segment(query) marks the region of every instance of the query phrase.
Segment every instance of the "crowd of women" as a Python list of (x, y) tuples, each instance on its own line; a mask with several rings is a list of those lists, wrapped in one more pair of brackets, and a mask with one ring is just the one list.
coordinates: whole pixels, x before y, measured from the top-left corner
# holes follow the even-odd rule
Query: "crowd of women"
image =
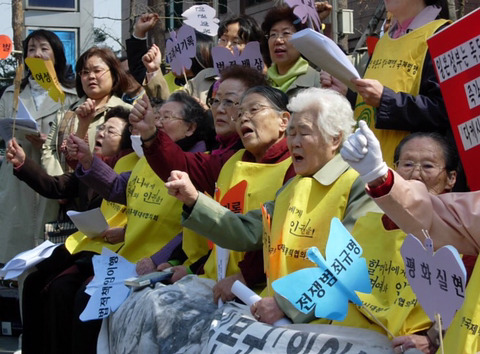
[[(84, 210), (100, 207), (110, 227), (99, 237), (92, 239), (78, 231), (20, 280), (23, 328), (22, 353), (96, 353), (100, 320), (81, 322), (79, 316), (89, 299), (84, 289), (94, 275), (92, 258), (106, 247), (136, 264), (138, 275), (171, 268), (171, 284), (188, 284), (194, 276), (214, 280), (201, 283), (208, 288), (209, 298), (189, 299), (181, 323), (170, 316), (156, 316), (144, 309), (173, 306), (165, 297), (164, 285), (157, 285), (158, 297), (135, 292), (109, 320), (107, 345), (111, 352), (180, 351), (188, 338), (190, 352), (199, 352), (202, 333), (208, 333), (210, 322), (206, 316), (194, 321), (201, 308), (212, 310), (216, 304), (237, 299), (230, 288), (237, 279), (263, 297), (249, 309), (254, 319), (271, 325), (285, 316), (295, 323), (330, 324), (393, 333), (393, 348), (398, 352), (413, 348), (432, 354), (438, 347), (437, 327), (422, 310), (402, 272), (382, 274), (382, 286), (373, 286), (372, 294), (358, 294), (369, 309), (382, 308), (373, 319), (369, 310), (351, 305), (343, 322), (315, 318), (314, 312), (302, 313), (272, 288), (272, 281), (311, 265), (305, 251), (314, 245), (324, 254), (332, 217), (338, 218), (362, 247), (372, 282), (381, 275), (375, 264), (389, 263), (404, 270), (400, 249), (407, 231), (426, 229), (418, 204), (411, 206), (404, 190), (403, 179), (420, 181), (427, 196), (448, 193), (455, 187), (459, 165), (448, 119), (425, 39), (449, 23), (444, 0), (415, 0), (407, 1), (384, 1), (393, 18), (390, 27), (378, 42), (363, 79), (353, 80), (356, 94), (331, 75), (311, 66), (289, 41), (294, 33), (306, 27), (287, 5), (269, 9), (261, 26), (245, 14), (220, 22), (217, 40), (195, 31), (197, 47), (192, 67), (179, 77), (161, 70), (162, 54), (156, 44), (147, 49), (146, 36), (160, 18), (155, 14), (144, 14), (137, 20), (132, 37), (127, 40), (128, 72), (109, 48), (91, 47), (78, 58), (74, 72), (68, 69), (61, 41), (50, 31), (36, 30), (24, 42), (24, 56), (51, 60), (67, 100), (62, 104), (53, 101), (27, 71), (19, 96), (38, 124), (41, 134), (7, 142), (6, 162), (1, 165), (0, 201), (5, 207), (0, 209), (0, 262), (4, 263), (21, 251), (34, 247), (44, 239), (43, 226), (67, 209)], [(210, 50), (215, 45), (242, 50), (250, 41), (260, 41), (266, 66), (264, 71), (233, 65), (215, 74)], [(475, 257), (479, 248), (476, 237), (462, 231), (452, 239), (461, 252)], [(14, 88), (8, 88), (0, 101), (0, 117), (12, 116)], [(392, 57), (409, 63), (416, 67), (379, 65)], [(411, 214), (396, 216), (395, 194)], [(315, 4), (321, 19), (332, 9), (326, 1)], [(366, 120), (373, 132), (362, 123), (359, 130), (351, 136), (358, 120)], [(463, 259), (470, 272), (476, 258)], [(444, 224), (432, 224), (432, 235)], [(451, 240), (443, 236), (438, 246)], [(373, 201), (386, 210), (384, 215)]]

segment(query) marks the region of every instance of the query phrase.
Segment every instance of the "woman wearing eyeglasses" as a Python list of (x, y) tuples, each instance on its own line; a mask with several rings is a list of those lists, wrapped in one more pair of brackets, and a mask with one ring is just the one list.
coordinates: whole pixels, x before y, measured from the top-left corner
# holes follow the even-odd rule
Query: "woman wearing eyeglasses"
[[(185, 152), (178, 148), (164, 132), (159, 131), (154, 139), (145, 142), (143, 146), (148, 162), (160, 177), (166, 181), (170, 173), (174, 169), (188, 170), (192, 175), (193, 180), (198, 189), (205, 191), (211, 195), (215, 195), (215, 184), (223, 165), (238, 150), (243, 147), (242, 143), (236, 129), (235, 119), (238, 115), (239, 102), (246, 89), (260, 85), (266, 85), (267, 83), (263, 75), (254, 69), (240, 66), (232, 66), (223, 71), (219, 87), (215, 98), (209, 101), (214, 121), (216, 139), (219, 144), (210, 154)], [(196, 273), (204, 263), (209, 250), (206, 240), (188, 230), (184, 230), (180, 253), (173, 257), (166, 263), (160, 258), (161, 251), (151, 257), (141, 260), (137, 265), (137, 272), (144, 274), (155, 270), (158, 265), (160, 270), (175, 265), (172, 280), (174, 281), (189, 273)], [(137, 126), (144, 139), (148, 139), (155, 131), (151, 119), (151, 114), (145, 111), (146, 106), (140, 102), (132, 111), (131, 119), (133, 124)], [(243, 262), (242, 267), (246, 278), (253, 273), (248, 271), (250, 267), (248, 262)], [(181, 254), (183, 248), (184, 255)]]
[[(217, 200), (237, 212), (245, 212), (274, 197), (275, 191), (294, 175), (285, 137), (285, 130), (290, 116), (286, 108), (288, 97), (282, 91), (266, 86), (256, 86), (249, 89), (239, 98), (235, 98), (241, 87), (223, 86), (229, 90), (222, 91), (222, 87), (229, 79), (225, 79), (219, 88), (220, 96), (213, 102), (214, 113), (220, 111), (228, 114), (245, 147), (230, 157), (226, 163), (218, 165), (223, 157), (209, 154), (210, 158), (197, 154), (195, 158), (203, 160), (202, 170), (197, 170), (192, 177), (195, 181), (200, 178), (210, 182), (202, 189), (207, 191)], [(151, 350), (158, 352), (175, 352), (186, 344), (180, 341), (172, 342), (168, 348), (163, 347), (162, 335), (174, 330), (177, 337), (182, 338), (178, 331), (189, 331), (185, 328), (175, 329), (172, 322), (165, 316), (147, 314), (143, 309), (155, 307), (151, 302), (156, 300), (157, 289), (147, 289), (134, 293), (117, 311), (118, 317), (114, 316), (109, 320), (116, 325), (111, 327), (110, 338), (118, 337), (127, 324), (125, 318), (132, 319), (128, 324), (130, 334), (127, 340), (109, 341), (111, 352), (121, 352), (126, 346), (136, 347), (148, 339), (152, 344)], [(265, 281), (261, 251), (249, 253), (252, 258), (247, 258), (246, 253), (226, 250), (228, 255), (222, 272), (217, 273), (220, 251), (215, 245), (203, 266), (204, 274), (200, 276), (220, 281), (212, 287), (212, 282), (199, 281), (212, 289), (212, 295), (208, 300), (207, 308), (220, 299), (226, 301), (235, 298), (231, 291), (231, 286), (236, 279), (245, 282), (258, 290), (263, 289)], [(147, 106), (145, 117), (136, 113), (137, 109), (144, 110), (136, 105), (130, 118), (149, 147), (144, 147), (147, 159), (150, 164), (152, 155), (149, 150), (154, 149), (160, 155), (164, 138), (161, 133), (147, 130), (150, 115)], [(157, 162), (152, 167), (157, 173), (164, 175), (168, 166), (172, 165), (172, 160), (182, 160), (186, 170), (191, 170), (199, 165), (185, 156), (179, 158), (169, 155), (161, 159), (153, 159)], [(180, 287), (189, 282), (191, 278), (184, 277), (176, 282)], [(145, 332), (145, 328), (162, 328), (162, 333), (149, 331)], [(204, 322), (203, 329), (209, 327), (209, 322)], [(204, 298), (195, 303), (201, 306)], [(249, 263), (250, 267), (244, 267), (245, 263)]]
[[(265, 86), (247, 88), (252, 85), (252, 78), (258, 76), (260, 81), (265, 82), (260, 73), (250, 68), (232, 67), (222, 72), (222, 79), (216, 98), (211, 101), (217, 134), (226, 139), (240, 139), (245, 148), (234, 154), (234, 150), (225, 150), (220, 153), (204, 154), (181, 154), (172, 150), (170, 141), (159, 131), (154, 138), (149, 139), (155, 131), (148, 122), (148, 115), (143, 115), (145, 108), (137, 104), (132, 111), (131, 122), (138, 128), (143, 139), (148, 141), (144, 146), (145, 156), (155, 172), (166, 182), (171, 171), (176, 169), (189, 172), (195, 187), (221, 200), (225, 194), (243, 180), (247, 181), (249, 187), (242, 192), (239, 201), (247, 209), (259, 203), (247, 200), (266, 200), (273, 195), (275, 188), (280, 186), (294, 174), (284, 136), (289, 114), (286, 108), (288, 99), (281, 91)], [(248, 261), (242, 263), (243, 254), (237, 253), (230, 261), (230, 268), (226, 275), (233, 275), (252, 286), (263, 280), (263, 274), (257, 262), (263, 257), (252, 253), (246, 255)], [(230, 287), (221, 284), (214, 289), (216, 302), (220, 297), (224, 300), (233, 298)], [(215, 279), (215, 253), (209, 259), (204, 272)], [(262, 184), (262, 174), (273, 174)], [(257, 179), (252, 171), (258, 169)], [(184, 276), (185, 270), (180, 270)]]
[(293, 9), (287, 6), (273, 7), (266, 15), (263, 23), (262, 28), (268, 40), (268, 50), (270, 59), (273, 64), (268, 69), (267, 74), (271, 85), (281, 90), (291, 96), (299, 89), (313, 87), (320, 87), (320, 73), (311, 67), (307, 61), (301, 57), (301, 55), (289, 41), (292, 35), (296, 32), (307, 27), (294, 15)]
[[(393, 339), (394, 350), (416, 348), (425, 353), (434, 353), (438, 347), (438, 331), (430, 330), (432, 323), (419, 304), (413, 292), (406, 279), (404, 262), (400, 254), (400, 250), (406, 235), (387, 215), (377, 212), (372, 212), (356, 221), (352, 234), (362, 247), (372, 281), (372, 294), (359, 294), (360, 299), (372, 309), (381, 307), (383, 311), (375, 312), (376, 316), (397, 338)], [(401, 177), (407, 180), (416, 180), (422, 182), (430, 193), (436, 195), (446, 193), (451, 191), (456, 181), (458, 162), (458, 157), (455, 149), (444, 137), (437, 133), (418, 132), (409, 135), (401, 141), (394, 152), (395, 170)], [(365, 316), (357, 316), (355, 310), (349, 313), (342, 324), (348, 326), (374, 328), (381, 331), (380, 327), (371, 320), (369, 314), (361, 308), (357, 308)], [(388, 268), (383, 267), (382, 264), (388, 264)]]
[(79, 102), (70, 107), (70, 111), (65, 114), (64, 119), (55, 121), (45, 144), (48, 153), (57, 156), (61, 166), (60, 171), (71, 171), (76, 165), (76, 161), (69, 164), (70, 157), (65, 147), (66, 140), (70, 133), (76, 133), (79, 137), (87, 139), (92, 151), (95, 145), (95, 137), (96, 127), (104, 123), (104, 118), (107, 111), (114, 106), (123, 106), (131, 109), (130, 105), (122, 101), (121, 97), (129, 88), (131, 77), (123, 70), (119, 61), (110, 49), (104, 48), (92, 47), (82, 54), (79, 58), (76, 65), (76, 86), (77, 94), (80, 98)]
[[(430, 193), (427, 186), (414, 180), (408, 181), (401, 177), (399, 173), (388, 169), (382, 155), (379, 141), (368, 127), (365, 122), (360, 122), (358, 130), (350, 136), (341, 151), (342, 156), (361, 176), (371, 197), (394, 222), (406, 232), (412, 233), (424, 241), (423, 231), (427, 231), (433, 241), (435, 250), (447, 245), (454, 246), (461, 254), (477, 256), (479, 252), (480, 208), (480, 195), (478, 191), (466, 193), (449, 193), (437, 195)], [(477, 263), (465, 292), (465, 300), (462, 307), (457, 312), (445, 336), (443, 344), (446, 352), (451, 353), (471, 353), (480, 351), (479, 335), (464, 323), (468, 320), (472, 323), (477, 323), (480, 316), (478, 309), (479, 298), (478, 281), (480, 273)], [(401, 337), (396, 343), (404, 348), (411, 346), (411, 339)], [(448, 163), (444, 165), (439, 164), (437, 168), (443, 171), (444, 166), (448, 171)], [(422, 161), (417, 159), (415, 168), (418, 169)]]

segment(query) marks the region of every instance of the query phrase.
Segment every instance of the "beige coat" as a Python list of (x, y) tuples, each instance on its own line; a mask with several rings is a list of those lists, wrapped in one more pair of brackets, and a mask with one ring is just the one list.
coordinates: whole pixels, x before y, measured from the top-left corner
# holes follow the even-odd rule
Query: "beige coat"
[(419, 238), (423, 238), (422, 230), (427, 230), (434, 243), (436, 249), (445, 245), (453, 245), (460, 253), (468, 255), (478, 255), (480, 248), (480, 191), (464, 193), (449, 193), (436, 196), (429, 193), (422, 182), (412, 180), (408, 182), (394, 172), (394, 182), (391, 190), (387, 195), (374, 199), (383, 211), (403, 230), (413, 234)]
[[(49, 221), (56, 220), (58, 212), (58, 201), (50, 200), (42, 197), (14, 176), (12, 165), (4, 162), (0, 168), (0, 262), (5, 263), (18, 253), (31, 248), (44, 240), (44, 224)], [(47, 97), (38, 111), (32, 98), (29, 83), (20, 94), (23, 103), (37, 123), (41, 133), (49, 133), (51, 123), (63, 115), (62, 106)], [(13, 86), (7, 88), (0, 101), (0, 119), (12, 117), (13, 111)], [(39, 164), (41, 151), (35, 148), (26, 140), (18, 140), (27, 155)], [(64, 88), (66, 95), (64, 107), (67, 107), (78, 99), (75, 92)], [(46, 172), (53, 173), (48, 168)]]

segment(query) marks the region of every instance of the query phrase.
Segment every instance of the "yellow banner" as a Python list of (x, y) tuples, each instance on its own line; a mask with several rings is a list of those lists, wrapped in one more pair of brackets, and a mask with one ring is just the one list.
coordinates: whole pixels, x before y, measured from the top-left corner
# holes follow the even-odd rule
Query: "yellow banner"
[(25, 61), (29, 68), (32, 73), (32, 75), (36, 82), (47, 91), (49, 95), (54, 101), (63, 103), (65, 100), (65, 94), (61, 88), (56, 73), (52, 60), (44, 60), (40, 58), (26, 58)]

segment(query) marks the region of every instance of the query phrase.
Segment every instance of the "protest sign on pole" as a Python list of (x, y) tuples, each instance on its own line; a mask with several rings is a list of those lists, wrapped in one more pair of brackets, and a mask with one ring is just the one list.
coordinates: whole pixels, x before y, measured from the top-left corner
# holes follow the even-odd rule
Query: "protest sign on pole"
[(478, 23), (480, 19), (480, 8), (473, 12), (439, 32), (427, 40), (430, 52), (434, 65), (457, 146), (470, 188), (476, 190), (480, 189), (480, 169), (475, 167), (480, 156), (480, 27)]

